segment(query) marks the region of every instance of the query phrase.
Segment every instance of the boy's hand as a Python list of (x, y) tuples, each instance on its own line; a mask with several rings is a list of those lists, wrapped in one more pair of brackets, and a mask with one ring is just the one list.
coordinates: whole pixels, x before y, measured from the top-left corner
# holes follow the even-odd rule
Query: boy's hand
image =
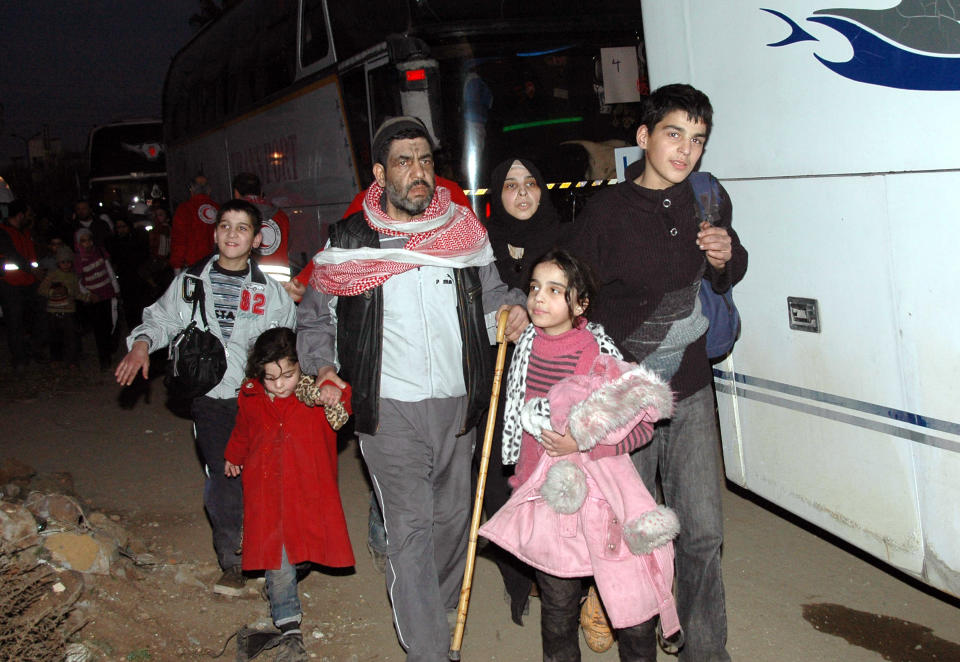
[[(331, 365), (320, 369), (318, 372), (315, 384), (321, 384), (325, 381), (329, 381), (336, 385), (341, 390), (346, 387), (346, 382), (341, 379), (337, 374), (335, 368)], [(339, 400), (339, 393), (337, 396), (337, 400)]]
[(282, 285), (283, 288), (295, 303), (299, 303), (302, 299), (306, 291), (306, 286), (300, 282), (295, 280), (290, 280)]
[(697, 236), (697, 246), (703, 251), (710, 265), (719, 271), (723, 270), (726, 264), (732, 256), (732, 241), (726, 228), (713, 226), (703, 220), (700, 224), (700, 231)]
[(118, 383), (125, 386), (129, 386), (135, 379), (138, 371), (141, 371), (144, 379), (148, 379), (149, 366), (150, 362), (149, 357), (148, 345), (144, 340), (139, 340), (134, 343), (132, 348), (128, 354), (122, 359), (115, 372)]
[(514, 342), (519, 338), (530, 322), (528, 314), (524, 306), (518, 305), (503, 305), (498, 310), (498, 316), (504, 310), (509, 310), (505, 332), (505, 337), (507, 341)]
[(232, 478), (239, 476), (242, 470), (242, 465), (235, 465), (229, 461), (225, 461), (225, 467), (224, 472), (225, 476)]
[(335, 406), (340, 400), (341, 394), (341, 390), (331, 384), (326, 384), (319, 389), (318, 399), (319, 403), (326, 407), (327, 406)]
[(556, 457), (565, 455), (580, 451), (577, 443), (568, 432), (562, 435), (552, 430), (543, 430), (541, 434), (541, 444), (549, 457)]

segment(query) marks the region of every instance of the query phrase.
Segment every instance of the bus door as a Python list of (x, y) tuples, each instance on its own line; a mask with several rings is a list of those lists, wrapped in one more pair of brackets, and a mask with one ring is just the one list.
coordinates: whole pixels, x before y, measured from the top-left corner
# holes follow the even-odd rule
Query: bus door
[(428, 58), (426, 46), (420, 40), (397, 37), (381, 43), (341, 65), (340, 80), (344, 113), (351, 140), (360, 188), (365, 189), (373, 180), (372, 173), (373, 157), (371, 149), (374, 132), (386, 118), (408, 114), (423, 120), (436, 146), (441, 147), (439, 85), (438, 66), (436, 61)]

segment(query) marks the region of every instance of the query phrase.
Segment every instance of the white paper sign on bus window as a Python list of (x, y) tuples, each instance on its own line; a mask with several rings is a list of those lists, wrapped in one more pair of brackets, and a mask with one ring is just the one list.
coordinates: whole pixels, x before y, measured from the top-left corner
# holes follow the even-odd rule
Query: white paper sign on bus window
[(642, 99), (638, 88), (639, 72), (636, 49), (633, 45), (628, 47), (601, 48), (602, 71), (604, 90), (604, 102), (607, 104), (637, 102)]

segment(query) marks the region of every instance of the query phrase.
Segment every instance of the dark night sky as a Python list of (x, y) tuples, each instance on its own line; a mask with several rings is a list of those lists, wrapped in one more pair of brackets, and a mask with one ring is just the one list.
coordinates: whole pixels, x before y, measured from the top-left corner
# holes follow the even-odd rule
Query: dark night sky
[(9, 136), (13, 133), (28, 139), (48, 125), (51, 138), (62, 138), (65, 150), (85, 150), (87, 133), (94, 126), (115, 120), (137, 117), (160, 117), (162, 85), (171, 57), (194, 33), (187, 20), (198, 10), (198, 0), (5, 0), (0, 7), (0, 103), (3, 107), (0, 124), (0, 163), (25, 153), (24, 141)]

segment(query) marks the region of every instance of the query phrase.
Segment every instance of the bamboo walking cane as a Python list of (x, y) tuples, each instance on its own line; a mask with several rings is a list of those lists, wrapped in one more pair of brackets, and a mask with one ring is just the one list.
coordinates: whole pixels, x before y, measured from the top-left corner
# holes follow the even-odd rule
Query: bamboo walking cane
[(456, 626), (453, 633), (449, 656), (450, 660), (460, 660), (460, 653), (472, 584), (477, 542), (477, 533), (479, 528), (486, 480), (497, 412), (502, 374), (505, 361), (507, 343), (505, 334), (508, 311), (503, 311), (498, 315), (497, 336), (498, 348), (494, 373), (492, 390), (483, 442), (473, 511), (470, 529), (465, 570), (458, 606)]

